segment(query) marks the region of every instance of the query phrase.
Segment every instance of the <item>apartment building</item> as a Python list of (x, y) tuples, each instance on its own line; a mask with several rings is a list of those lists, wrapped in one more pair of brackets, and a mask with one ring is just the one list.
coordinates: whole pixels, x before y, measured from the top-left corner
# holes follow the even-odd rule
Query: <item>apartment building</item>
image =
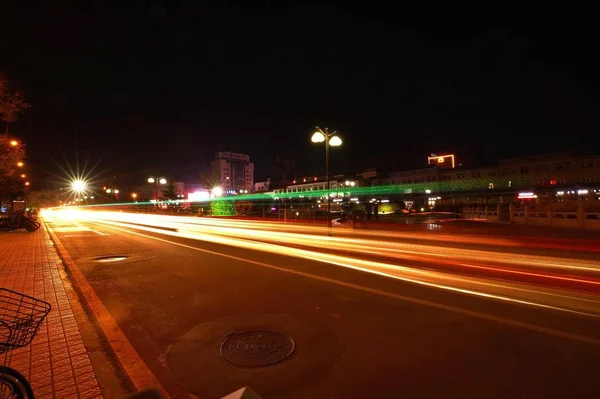
[(218, 152), (215, 156), (215, 160), (211, 162), (212, 174), (213, 180), (219, 183), (224, 193), (235, 193), (252, 191), (254, 180), (254, 163), (250, 162), (250, 155), (228, 152)]

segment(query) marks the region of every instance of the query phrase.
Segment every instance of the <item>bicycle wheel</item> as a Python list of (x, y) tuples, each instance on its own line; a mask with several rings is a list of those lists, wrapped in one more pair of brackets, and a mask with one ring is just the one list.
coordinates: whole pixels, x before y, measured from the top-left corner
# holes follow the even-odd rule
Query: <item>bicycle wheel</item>
[(19, 372), (11, 368), (3, 366), (0, 366), (0, 399), (34, 399), (32, 388), (26, 378)]

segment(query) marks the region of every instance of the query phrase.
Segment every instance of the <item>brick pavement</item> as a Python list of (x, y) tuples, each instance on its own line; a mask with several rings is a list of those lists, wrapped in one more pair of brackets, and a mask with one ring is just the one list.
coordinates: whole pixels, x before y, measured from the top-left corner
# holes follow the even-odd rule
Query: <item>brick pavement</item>
[(9, 365), (17, 370), (30, 380), (36, 399), (103, 398), (75, 316), (74, 309), (80, 309), (82, 304), (70, 302), (66, 286), (70, 286), (61, 262), (53, 248), (47, 232), (43, 228), (31, 234), (25, 231), (7, 232), (0, 232), (0, 287), (13, 290), (45, 300), (52, 305), (52, 309), (31, 345), (12, 351)]

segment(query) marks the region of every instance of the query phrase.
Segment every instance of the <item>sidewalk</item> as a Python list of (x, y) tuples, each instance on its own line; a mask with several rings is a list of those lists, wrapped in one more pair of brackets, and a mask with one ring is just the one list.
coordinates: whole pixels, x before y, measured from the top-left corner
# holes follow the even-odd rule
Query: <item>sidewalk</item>
[(52, 305), (52, 309), (31, 345), (13, 351), (9, 366), (22, 373), (31, 383), (35, 397), (41, 399), (94, 398), (102, 398), (100, 387), (86, 348), (78, 322), (83, 312), (81, 305), (73, 294), (67, 276), (45, 229), (42, 228), (32, 233), (21, 231), (0, 233), (0, 287), (13, 290), (45, 300)]

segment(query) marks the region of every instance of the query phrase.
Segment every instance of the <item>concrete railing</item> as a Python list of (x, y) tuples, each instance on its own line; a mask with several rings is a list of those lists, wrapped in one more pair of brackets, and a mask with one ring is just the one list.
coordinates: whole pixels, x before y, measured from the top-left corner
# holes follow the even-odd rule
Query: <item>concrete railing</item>
[(495, 221), (499, 220), (500, 210), (496, 208), (492, 208), (484, 206), (479, 207), (467, 207), (463, 208), (463, 218), (470, 219), (486, 219), (491, 221)]
[[(576, 211), (563, 211), (548, 209), (542, 211), (536, 210), (531, 210), (527, 207), (520, 209), (515, 209), (511, 204), (508, 210), (508, 214), (510, 222), (515, 224), (564, 228), (582, 229), (589, 230), (600, 230), (600, 212), (596, 211), (586, 210), (581, 202)], [(494, 207), (467, 207), (463, 208), (463, 218), (470, 219), (485, 219), (491, 221), (498, 221), (501, 210), (500, 206)]]

